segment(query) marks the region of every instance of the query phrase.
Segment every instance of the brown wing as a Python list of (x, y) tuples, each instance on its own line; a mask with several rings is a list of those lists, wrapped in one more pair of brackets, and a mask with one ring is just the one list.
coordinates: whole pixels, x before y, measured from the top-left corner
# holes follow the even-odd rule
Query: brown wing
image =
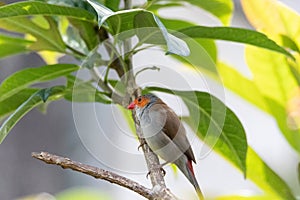
[(196, 161), (190, 144), (186, 136), (186, 132), (183, 125), (174, 111), (170, 108), (163, 102), (159, 99), (155, 104), (160, 106), (151, 106), (150, 110), (162, 112), (166, 112), (165, 113), (167, 117), (165, 121), (165, 123), (162, 130), (178, 147), (188, 158), (190, 160), (191, 160), (196, 163)]

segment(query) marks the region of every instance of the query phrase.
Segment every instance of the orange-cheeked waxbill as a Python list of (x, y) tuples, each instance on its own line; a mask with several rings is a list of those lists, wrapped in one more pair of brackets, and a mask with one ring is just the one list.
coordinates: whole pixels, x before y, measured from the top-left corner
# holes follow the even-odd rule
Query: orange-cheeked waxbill
[(132, 110), (135, 109), (137, 117), (140, 123), (141, 128), (146, 142), (153, 152), (154, 152), (164, 160), (167, 162), (162, 165), (169, 163), (174, 163), (178, 167), (191, 183), (194, 187), (200, 200), (203, 200), (204, 198), (194, 174), (192, 162), (196, 163), (194, 155), (190, 144), (186, 136), (186, 132), (184, 127), (180, 120), (173, 110), (164, 103), (161, 99), (156, 96), (152, 94), (146, 94), (135, 99), (127, 108)]

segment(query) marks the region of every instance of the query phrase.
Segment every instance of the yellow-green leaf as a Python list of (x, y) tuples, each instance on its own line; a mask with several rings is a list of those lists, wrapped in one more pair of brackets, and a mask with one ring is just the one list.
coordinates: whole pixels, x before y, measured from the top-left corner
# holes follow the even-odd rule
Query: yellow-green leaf
[(257, 29), (262, 31), (274, 40), (280, 44), (283, 44), (281, 35), (283, 35), (296, 43), (299, 49), (300, 43), (300, 15), (280, 2), (276, 0), (241, 0), (243, 9), (248, 19), (253, 26)]

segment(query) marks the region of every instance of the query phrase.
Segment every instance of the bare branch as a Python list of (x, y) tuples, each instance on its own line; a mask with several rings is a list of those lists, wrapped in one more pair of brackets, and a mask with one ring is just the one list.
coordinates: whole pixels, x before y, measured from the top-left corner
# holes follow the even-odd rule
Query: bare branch
[(155, 197), (153, 196), (157, 196), (157, 191), (153, 192), (149, 189), (132, 180), (114, 173), (109, 171), (108, 171), (92, 166), (73, 161), (71, 159), (55, 155), (45, 152), (39, 152), (41, 153), (33, 152), (32, 157), (36, 158), (49, 164), (53, 164), (58, 165), (65, 169), (66, 168), (86, 174), (92, 176), (97, 179), (102, 179), (121, 186), (133, 191), (148, 199), (159, 199)]

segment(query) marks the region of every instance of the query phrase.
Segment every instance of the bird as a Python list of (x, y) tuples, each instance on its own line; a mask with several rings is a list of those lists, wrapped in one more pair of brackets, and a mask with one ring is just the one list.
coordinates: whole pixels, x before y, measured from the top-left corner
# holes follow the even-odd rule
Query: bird
[(194, 187), (200, 200), (205, 200), (195, 176), (193, 168), (193, 161), (196, 165), (195, 157), (187, 137), (185, 129), (179, 118), (171, 108), (158, 97), (155, 95), (150, 93), (138, 97), (129, 104), (127, 108), (131, 110), (135, 110), (137, 118), (139, 121), (143, 134), (143, 136), (150, 149), (166, 162), (160, 165), (161, 169), (165, 164), (174, 163), (186, 177)]

